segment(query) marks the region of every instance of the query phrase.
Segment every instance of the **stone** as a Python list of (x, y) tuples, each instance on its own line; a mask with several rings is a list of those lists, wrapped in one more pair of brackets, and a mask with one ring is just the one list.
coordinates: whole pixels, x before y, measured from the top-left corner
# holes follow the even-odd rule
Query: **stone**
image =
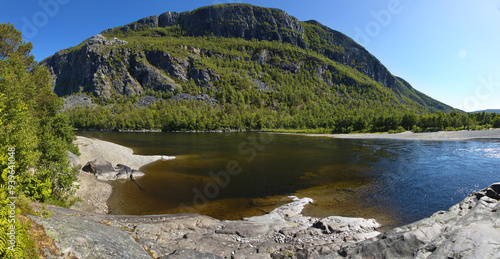
[(95, 159), (95, 160), (88, 162), (82, 169), (83, 171), (91, 173), (95, 175), (101, 175), (106, 176), (112, 173), (116, 174), (116, 172), (111, 163), (108, 161), (100, 159)]

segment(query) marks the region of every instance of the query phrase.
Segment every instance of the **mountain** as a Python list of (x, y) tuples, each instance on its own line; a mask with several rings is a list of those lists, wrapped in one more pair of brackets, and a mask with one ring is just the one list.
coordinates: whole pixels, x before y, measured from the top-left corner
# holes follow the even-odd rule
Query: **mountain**
[(483, 113), (481, 112), (490, 113), (500, 113), (500, 109), (485, 109), (487, 110), (482, 110), (471, 112), (474, 113)]
[(429, 97), (413, 88), (408, 82), (391, 74), (385, 66), (365, 49), (350, 38), (315, 21), (300, 21), (281, 10), (244, 4), (226, 4), (204, 7), (183, 13), (169, 12), (144, 18), (123, 26), (106, 30), (74, 47), (60, 51), (40, 63), (49, 68), (55, 86), (54, 90), (60, 97), (83, 92), (93, 96), (95, 101), (105, 104), (127, 99), (135, 102), (144, 95), (151, 95), (161, 99), (179, 98), (179, 93), (194, 99), (213, 98), (220, 105), (234, 105), (238, 111), (245, 109), (282, 111), (291, 116), (302, 111), (312, 116), (317, 112), (323, 110), (335, 117), (358, 116), (369, 119), (381, 113), (402, 114), (409, 112), (423, 114), (437, 111), (450, 112), (453, 108)]

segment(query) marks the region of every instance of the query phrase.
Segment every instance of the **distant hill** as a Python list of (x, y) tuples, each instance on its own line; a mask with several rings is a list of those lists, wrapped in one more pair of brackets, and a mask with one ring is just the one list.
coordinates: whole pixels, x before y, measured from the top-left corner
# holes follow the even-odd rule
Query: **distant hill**
[(261, 7), (245, 4), (226, 4), (203, 7), (183, 13), (169, 12), (144, 18), (123, 26), (106, 30), (74, 47), (60, 51), (40, 63), (48, 67), (55, 84), (54, 90), (60, 97), (83, 92), (93, 96), (95, 101), (105, 104), (130, 100), (135, 103), (144, 95), (150, 95), (166, 100), (182, 94), (191, 97), (184, 100), (194, 100), (202, 94), (235, 113), (249, 110), (264, 114), (278, 113), (281, 118), (288, 116), (314, 117), (314, 123), (304, 122), (302, 127), (320, 127), (318, 121), (331, 120), (322, 126), (328, 127), (345, 117), (368, 121), (379, 115), (402, 115), (408, 113), (424, 114), (438, 111), (451, 112), (453, 108), (418, 91), (403, 79), (392, 75), (382, 63), (365, 49), (347, 36), (315, 21), (300, 21), (281, 10)]
[(490, 113), (500, 113), (500, 109), (485, 109), (487, 110), (482, 110), (471, 112), (474, 113), (483, 113), (481, 112)]

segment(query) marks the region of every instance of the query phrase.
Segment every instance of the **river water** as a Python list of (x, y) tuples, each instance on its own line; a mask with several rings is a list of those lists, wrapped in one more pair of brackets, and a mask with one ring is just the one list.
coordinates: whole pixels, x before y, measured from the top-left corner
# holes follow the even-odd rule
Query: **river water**
[(500, 143), (452, 141), (353, 140), (251, 132), (233, 133), (128, 133), (106, 132), (79, 132), (78, 135), (97, 138), (130, 147), (139, 155), (168, 155), (178, 157), (173, 160), (155, 162), (140, 169), (147, 174), (137, 181), (145, 190), (139, 189), (132, 181), (122, 180), (113, 182), (113, 193), (108, 203), (111, 214), (132, 214), (197, 213), (221, 219), (237, 219), (266, 213), (277, 207), (290, 201), (289, 195), (312, 198), (315, 202), (304, 210), (305, 215), (320, 217), (335, 215), (374, 218), (387, 227), (399, 226), (427, 217), (440, 210), (445, 210), (458, 202), (473, 191), (500, 181)]

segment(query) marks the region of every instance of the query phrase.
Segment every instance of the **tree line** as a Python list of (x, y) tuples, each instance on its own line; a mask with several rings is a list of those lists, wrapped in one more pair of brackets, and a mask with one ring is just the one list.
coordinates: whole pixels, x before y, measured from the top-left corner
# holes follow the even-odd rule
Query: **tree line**
[[(58, 113), (63, 104), (62, 99), (56, 96), (52, 89), (49, 71), (44, 67), (38, 65), (31, 54), (32, 45), (23, 41), (20, 32), (16, 30), (12, 24), (0, 24), (0, 180), (0, 258), (38, 258), (35, 243), (28, 234), (30, 223), (28, 218), (20, 215), (31, 211), (29, 201), (37, 201), (54, 203), (60, 205), (68, 205), (74, 191), (73, 184), (76, 179), (76, 169), (71, 168), (68, 162), (67, 151), (71, 151), (78, 154), (78, 149), (71, 143), (75, 138), (73, 126), (71, 128), (68, 116)], [(11, 235), (14, 230), (16, 235)]]
[[(304, 130), (328, 133), (375, 132), (388, 132), (392, 133), (406, 131), (421, 132), (447, 130), (471, 130), (495, 128), (500, 128), (500, 114), (490, 113), (467, 113), (454, 111), (450, 113), (437, 112), (428, 114), (405, 113), (401, 112), (395, 115), (389, 110), (382, 112), (355, 112), (329, 106), (312, 103), (306, 107), (288, 106), (268, 107), (258, 107), (252, 104), (249, 109), (242, 105), (227, 103), (220, 105), (207, 104), (201, 101), (183, 101), (169, 102), (159, 101), (152, 105), (142, 108), (137, 107), (131, 102), (116, 104), (111, 107), (79, 107), (69, 110), (64, 113), (75, 128), (86, 129), (133, 130), (151, 129), (169, 131), (211, 131), (224, 129), (243, 130)], [(379, 111), (384, 109), (379, 107)]]

